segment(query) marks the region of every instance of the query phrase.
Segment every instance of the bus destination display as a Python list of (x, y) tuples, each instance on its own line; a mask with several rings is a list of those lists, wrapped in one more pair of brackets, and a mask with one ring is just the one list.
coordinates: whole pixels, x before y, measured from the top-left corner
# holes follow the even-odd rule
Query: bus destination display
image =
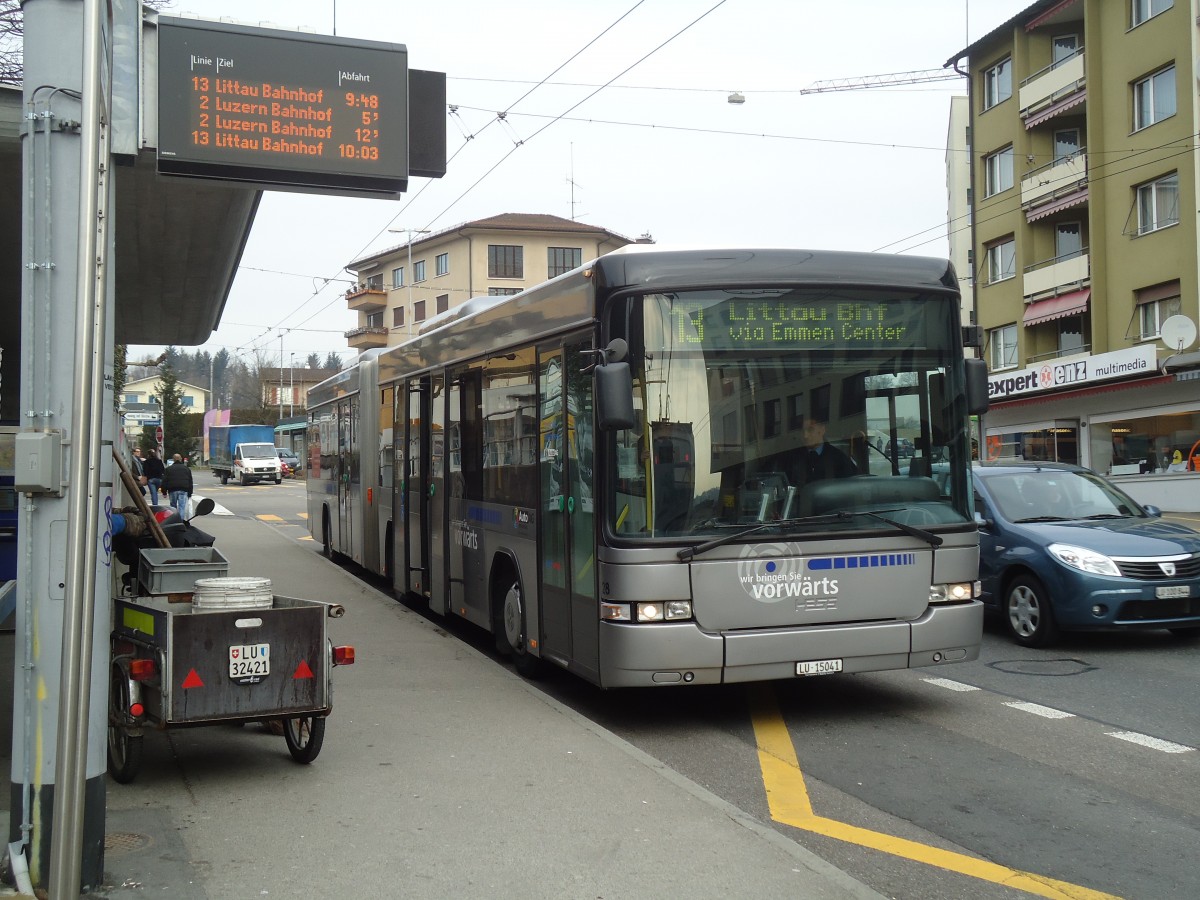
[(402, 193), (408, 177), (408, 85), (407, 52), (403, 45), (320, 36), (221, 23), (159, 17), (159, 172), (337, 193)]
[(929, 316), (929, 304), (909, 299), (860, 299), (767, 292), (761, 296), (723, 295), (716, 297), (700, 292), (677, 295), (671, 307), (673, 339), (677, 349), (695, 345), (716, 349), (915, 349), (925, 345), (926, 326), (922, 316)]

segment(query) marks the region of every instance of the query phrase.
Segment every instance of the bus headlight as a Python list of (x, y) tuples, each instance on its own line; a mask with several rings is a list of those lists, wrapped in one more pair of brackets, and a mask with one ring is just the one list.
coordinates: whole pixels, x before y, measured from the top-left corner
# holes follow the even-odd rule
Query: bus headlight
[(938, 604), (959, 603), (979, 597), (982, 593), (982, 586), (980, 581), (968, 582), (931, 585), (929, 599), (931, 605)]
[(637, 621), (642, 622), (654, 622), (686, 620), (692, 617), (691, 601), (683, 600), (670, 600), (672, 601), (640, 603), (637, 604)]
[(633, 615), (636, 614), (636, 622), (647, 623), (688, 620), (692, 618), (692, 602), (683, 599), (658, 602), (642, 602), (634, 604), (627, 604), (604, 601), (600, 604), (601, 619), (605, 621), (626, 622), (633, 621)]

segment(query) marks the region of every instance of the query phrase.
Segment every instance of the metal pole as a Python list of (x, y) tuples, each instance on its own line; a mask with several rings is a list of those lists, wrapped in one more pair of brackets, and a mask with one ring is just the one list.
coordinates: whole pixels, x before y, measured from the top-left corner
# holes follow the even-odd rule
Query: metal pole
[(283, 402), (283, 351), (284, 335), (281, 331), (280, 339), (281, 343), (279, 377), (280, 383), (279, 390), (279, 419), (282, 420)]
[(294, 352), (289, 352), (289, 417), (294, 416), (294, 401), (295, 397), (294, 392)]
[(79, 319), (74, 360), (77, 401), (72, 417), (69, 477), (68, 520), (56, 774), (48, 887), (51, 900), (78, 898), (81, 884), (93, 632), (95, 608), (100, 470), (94, 461), (100, 458), (103, 401), (104, 343), (96, 333), (104, 330), (108, 257), (109, 183), (106, 100), (101, 94), (100, 68), (102, 61), (104, 4), (97, 0), (83, 0), (83, 61), (81, 109), (80, 184), (76, 285)]
[(413, 306), (412, 287), (414, 273), (412, 267), (412, 244), (414, 235), (430, 233), (428, 229), (394, 228), (389, 228), (388, 231), (394, 233), (406, 233), (408, 240), (407, 252), (408, 256), (408, 269), (406, 281), (407, 292), (406, 333), (410, 336), (413, 332), (413, 320), (416, 311)]

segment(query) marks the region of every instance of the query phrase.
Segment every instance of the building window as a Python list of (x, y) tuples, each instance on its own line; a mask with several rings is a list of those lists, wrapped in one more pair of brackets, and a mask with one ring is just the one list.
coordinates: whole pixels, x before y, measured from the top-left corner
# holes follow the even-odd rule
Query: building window
[(577, 248), (549, 247), (548, 252), (548, 276), (552, 278), (570, 271), (581, 265), (582, 250)]
[(401, 306), (393, 308), (393, 326), (397, 327), (405, 325), (405, 308)]
[(1169, 226), (1179, 223), (1179, 207), (1178, 203), (1179, 185), (1177, 172), (1136, 188), (1136, 202), (1138, 222), (1138, 236)]
[(1052, 69), (1073, 58), (1079, 51), (1078, 35), (1074, 34), (1055, 35), (1052, 39)]
[(505, 278), (523, 278), (523, 247), (510, 245), (488, 245), (488, 277)]
[(1139, 339), (1146, 340), (1158, 338), (1161, 332), (1162, 323), (1171, 316), (1182, 313), (1180, 281), (1176, 280), (1135, 291), (1135, 296), (1139, 325)]
[(985, 181), (985, 197), (989, 197), (1002, 191), (1009, 189), (1013, 186), (1013, 147), (1009, 147), (984, 157)]
[(378, 311), (369, 314), (366, 316), (365, 327), (370, 328), (383, 328), (383, 311)]
[(1090, 468), (1113, 475), (1136, 474), (1155, 472), (1189, 472), (1189, 455), (1194, 444), (1194, 436), (1200, 432), (1200, 414), (1192, 409), (1167, 408), (1159, 410), (1130, 412), (1128, 417), (1100, 423), (1093, 417), (1087, 430), (1091, 448)]
[(1012, 96), (1012, 63), (1011, 58), (1006, 58), (985, 71), (983, 75), (984, 85), (984, 103), (983, 110), (987, 110)]
[(392, 288), (396, 289), (404, 287), (404, 267), (399, 267), (392, 269)]
[(436, 296), (436, 313), (442, 313), (447, 311), (448, 307), (449, 295), (446, 294)]
[(1135, 27), (1145, 21), (1173, 7), (1173, 0), (1132, 0), (1132, 14), (1131, 27)]
[(366, 286), (368, 290), (381, 291), (383, 290), (383, 273), (377, 273), (368, 277), (366, 281)]
[(992, 371), (1014, 367), (1017, 363), (1017, 327), (1015, 323), (989, 330), (989, 364)]
[(449, 270), (449, 260), (448, 253), (437, 254), (435, 261), (436, 276), (442, 276), (448, 274)]
[(1134, 97), (1134, 120), (1133, 127), (1135, 132), (1176, 114), (1175, 66), (1172, 65), (1137, 82), (1133, 85)]
[(780, 436), (782, 428), (782, 402), (779, 398), (765, 401), (763, 407), (763, 438), (770, 438)]
[(517, 294), (521, 292), (521, 289), (515, 288), (489, 287), (488, 290), (488, 296), (509, 296)]
[(426, 279), (425, 268), (425, 260), (421, 260), (413, 263), (413, 282), (414, 284), (422, 282)]
[(1015, 239), (1009, 238), (987, 247), (987, 279), (989, 284), (1015, 277), (1016, 272), (1015, 249)]
[(419, 322), (424, 321), (426, 317), (426, 300), (419, 300), (414, 302), (414, 321)]
[(138, 398), (140, 395), (136, 393), (129, 393), (124, 396), (124, 404), (131, 404), (140, 402)]
[(1055, 260), (1059, 262), (1083, 256), (1082, 230), (1080, 221), (1057, 223), (1055, 233)]

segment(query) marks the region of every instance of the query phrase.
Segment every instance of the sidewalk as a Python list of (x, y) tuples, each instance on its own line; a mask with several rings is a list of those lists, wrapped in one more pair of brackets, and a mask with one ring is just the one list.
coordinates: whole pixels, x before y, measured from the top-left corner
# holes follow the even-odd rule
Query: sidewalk
[(282, 740), (259, 725), (201, 727), (146, 735), (144, 769), (131, 785), (108, 784), (105, 863), (106, 885), (91, 896), (220, 900), (258, 897), (497, 898), (617, 898), (710, 897), (874, 898), (880, 896), (804, 848), (540, 692), (402, 605), (321, 558), (314, 543), (298, 542), (255, 520), (211, 515), (198, 524), (214, 535), (233, 575), (271, 577), (275, 593), (344, 603), (346, 616), (329, 622), (333, 642), (354, 644), (358, 662), (334, 671), (335, 700), (322, 752), (310, 767), (293, 763)]

